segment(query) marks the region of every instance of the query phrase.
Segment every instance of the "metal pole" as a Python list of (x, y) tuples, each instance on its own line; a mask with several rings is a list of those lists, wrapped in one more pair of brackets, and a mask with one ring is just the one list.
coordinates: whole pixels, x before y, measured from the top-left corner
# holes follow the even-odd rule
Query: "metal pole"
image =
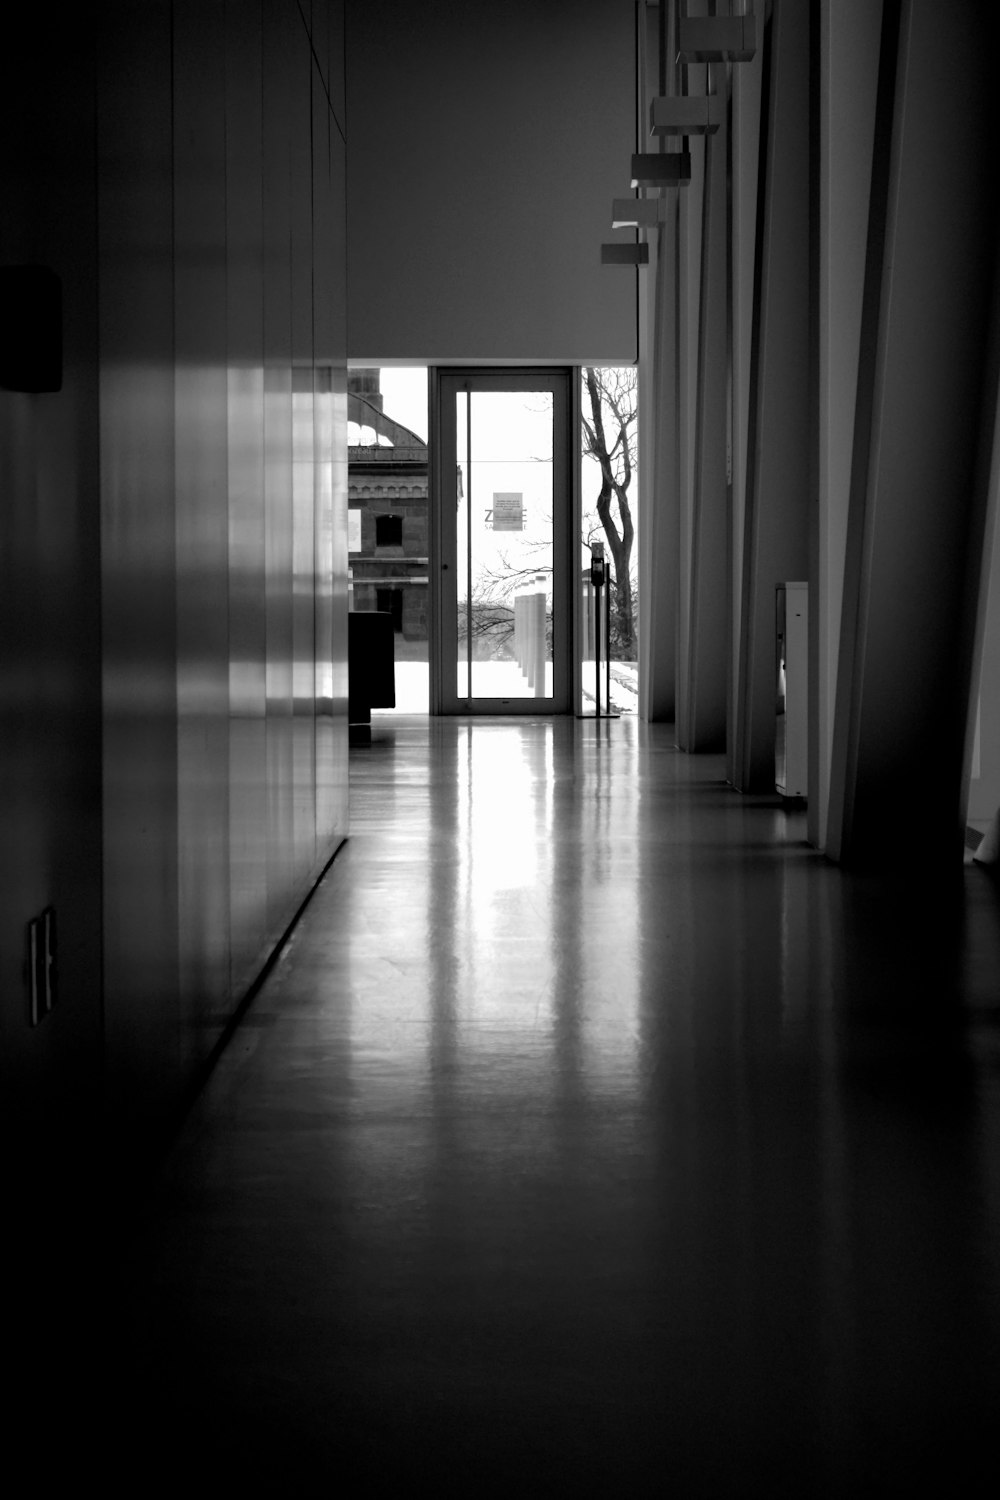
[(467, 698), (472, 699), (473, 614), (472, 609), (472, 525), (473, 503), (472, 444), (471, 400), (472, 396), (470, 383), (466, 382), (467, 404), (467, 445), (466, 452), (468, 489), (467, 508), (467, 574), (466, 578), (467, 594)]
[(601, 610), (600, 606), (601, 602), (600, 585), (594, 585), (595, 600), (594, 619), (595, 659), (595, 715), (598, 720), (601, 716)]

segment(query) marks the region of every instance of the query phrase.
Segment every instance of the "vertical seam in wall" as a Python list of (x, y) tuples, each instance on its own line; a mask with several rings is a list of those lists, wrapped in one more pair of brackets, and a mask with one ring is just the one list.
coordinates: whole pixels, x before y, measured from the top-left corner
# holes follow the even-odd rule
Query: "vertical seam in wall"
[[(311, 56), (319, 73), (320, 80), (330, 113), (346, 146), (346, 136), (344, 127), (341, 123), (331, 97), (323, 65), (315, 49), (311, 27), (302, 8), (301, 0), (296, 0), (297, 6), (309, 44)], [(344, 56), (345, 76), (346, 81), (346, 38), (345, 36)], [(346, 7), (345, 9), (345, 26), (346, 24)]]

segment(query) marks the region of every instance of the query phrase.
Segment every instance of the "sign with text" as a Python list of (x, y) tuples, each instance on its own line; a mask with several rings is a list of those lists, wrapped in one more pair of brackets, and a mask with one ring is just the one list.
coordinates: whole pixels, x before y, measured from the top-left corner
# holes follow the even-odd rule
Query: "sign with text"
[(524, 527), (523, 492), (493, 492), (492, 526), (494, 531), (522, 531)]
[(352, 507), (348, 509), (348, 552), (360, 552), (362, 548), (362, 528), (361, 521), (362, 513), (360, 508)]

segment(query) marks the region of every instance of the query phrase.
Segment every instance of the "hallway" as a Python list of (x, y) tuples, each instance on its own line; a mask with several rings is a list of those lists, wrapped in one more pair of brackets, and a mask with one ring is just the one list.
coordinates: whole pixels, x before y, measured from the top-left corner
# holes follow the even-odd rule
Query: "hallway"
[(352, 752), (352, 831), (192, 1111), (121, 1257), (122, 1326), (115, 1428), (154, 1471), (283, 1493), (760, 1496), (905, 1495), (933, 1475), (953, 1495), (992, 1492), (1000, 1383), (1000, 1109), (996, 1039), (1000, 904), (986, 874), (971, 868), (926, 899), (845, 875), (804, 844), (804, 815), (726, 788), (720, 759), (676, 753), (670, 727), (637, 721), (395, 719), (380, 722), (372, 748)]

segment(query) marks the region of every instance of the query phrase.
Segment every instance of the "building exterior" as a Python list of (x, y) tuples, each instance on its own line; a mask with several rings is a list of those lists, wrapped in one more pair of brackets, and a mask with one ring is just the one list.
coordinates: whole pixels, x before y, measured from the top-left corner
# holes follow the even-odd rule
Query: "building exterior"
[(348, 544), (353, 609), (387, 611), (393, 615), (397, 661), (411, 656), (426, 660), (428, 631), (428, 458), (426, 442), (384, 413), (378, 370), (351, 370), (348, 374)]

